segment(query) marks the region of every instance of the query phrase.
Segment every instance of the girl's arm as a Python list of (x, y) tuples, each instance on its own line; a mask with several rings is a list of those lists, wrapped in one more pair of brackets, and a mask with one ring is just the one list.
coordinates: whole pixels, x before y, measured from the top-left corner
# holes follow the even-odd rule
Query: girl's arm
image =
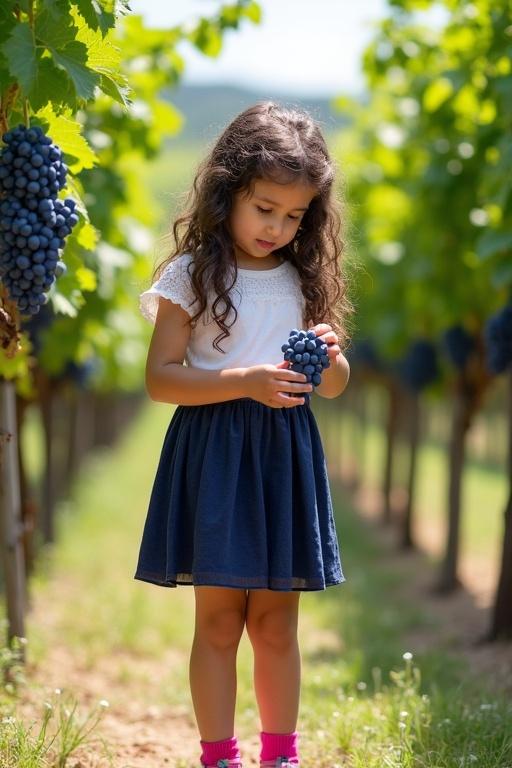
[(201, 405), (248, 397), (270, 406), (291, 408), (304, 403), (304, 393), (313, 391), (304, 374), (288, 369), (288, 363), (283, 360), (278, 365), (268, 364), (218, 370), (206, 370), (182, 365), (191, 331), (187, 321), (189, 316), (180, 305), (160, 297), (154, 330), (149, 349), (146, 366), (146, 389), (152, 400), (181, 405)]
[(338, 345), (338, 338), (330, 325), (324, 323), (316, 325), (310, 323), (309, 327), (313, 329), (318, 337), (320, 337), (328, 346), (327, 352), (331, 366), (321, 372), (321, 384), (315, 388), (315, 392), (323, 397), (331, 399), (336, 397), (343, 393), (348, 383), (350, 374), (350, 367), (348, 361), (341, 351)]

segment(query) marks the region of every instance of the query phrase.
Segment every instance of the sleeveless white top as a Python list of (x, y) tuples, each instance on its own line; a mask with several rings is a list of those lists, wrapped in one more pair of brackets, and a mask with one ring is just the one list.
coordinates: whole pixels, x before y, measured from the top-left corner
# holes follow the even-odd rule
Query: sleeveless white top
[[(305, 300), (302, 294), (298, 272), (290, 262), (285, 261), (277, 267), (265, 270), (254, 270), (238, 268), (237, 278), (230, 292), (231, 300), (238, 312), (237, 320), (230, 327), (234, 314), (232, 309), (226, 320), (230, 335), (216, 342), (226, 353), (218, 351), (211, 342), (223, 331), (211, 317), (209, 310), (216, 295), (213, 290), (208, 292), (207, 310), (194, 322), (185, 356), (185, 365), (212, 370), (247, 366), (268, 363), (277, 364), (283, 361), (281, 345), (287, 342), (291, 329), (304, 329)], [(155, 323), (160, 295), (180, 305), (192, 317), (198, 310), (199, 304), (195, 298), (187, 268), (194, 257), (187, 253), (176, 257), (167, 264), (159, 279), (147, 290), (140, 294), (140, 311), (148, 321)], [(224, 309), (222, 302), (218, 312)]]

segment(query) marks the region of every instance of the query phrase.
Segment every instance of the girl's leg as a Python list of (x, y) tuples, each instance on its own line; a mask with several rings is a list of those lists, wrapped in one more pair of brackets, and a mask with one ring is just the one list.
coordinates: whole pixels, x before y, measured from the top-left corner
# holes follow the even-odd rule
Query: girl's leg
[(199, 732), (202, 740), (211, 742), (232, 738), (234, 731), (234, 725), (236, 690), (236, 658), (239, 642), (244, 628), (247, 596), (246, 590), (211, 586), (195, 586), (195, 633), (191, 652), (189, 674), (191, 693)]
[(269, 733), (288, 734), (295, 731), (299, 710), (301, 662), (297, 635), (298, 617), (298, 608), (300, 591), (284, 592), (257, 589), (249, 591), (247, 602), (247, 613), (246, 620), (247, 630), (254, 652), (254, 685), (263, 731)]

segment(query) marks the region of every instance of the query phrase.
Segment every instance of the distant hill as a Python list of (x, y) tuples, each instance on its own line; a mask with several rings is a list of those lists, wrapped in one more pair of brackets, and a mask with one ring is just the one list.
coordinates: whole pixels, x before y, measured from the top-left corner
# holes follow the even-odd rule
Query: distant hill
[(171, 141), (176, 146), (176, 142), (209, 141), (219, 134), (223, 129), (238, 113), (259, 100), (273, 99), (286, 106), (296, 106), (306, 108), (321, 125), (325, 134), (337, 130), (346, 123), (331, 107), (329, 98), (304, 98), (271, 92), (267, 90), (259, 92), (231, 85), (181, 85), (167, 92), (167, 98), (184, 114), (186, 121), (182, 133)]

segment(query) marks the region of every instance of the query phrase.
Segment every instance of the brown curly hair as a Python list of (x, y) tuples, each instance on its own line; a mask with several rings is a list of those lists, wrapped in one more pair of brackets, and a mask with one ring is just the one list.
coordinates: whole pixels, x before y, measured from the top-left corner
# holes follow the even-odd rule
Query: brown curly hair
[[(172, 228), (175, 244), (173, 251), (154, 271), (153, 280), (157, 279), (170, 261), (183, 253), (192, 253), (194, 270), (190, 273), (192, 287), (200, 308), (188, 322), (193, 326), (207, 307), (207, 288), (213, 287), (217, 297), (211, 306), (212, 316), (222, 332), (214, 339), (214, 347), (223, 352), (217, 343), (230, 335), (226, 321), (231, 308), (238, 316), (229, 294), (236, 280), (237, 266), (234, 248), (227, 225), (234, 193), (251, 191), (256, 178), (282, 183), (302, 181), (316, 188), (317, 192), (304, 215), (294, 239), (274, 253), (296, 266), (305, 300), (306, 323), (327, 322), (337, 334), (341, 350), (347, 347), (349, 339), (346, 318), (355, 310), (347, 295), (347, 282), (342, 272), (341, 257), (345, 244), (341, 237), (343, 201), (336, 198), (333, 187), (335, 169), (319, 126), (307, 111), (299, 108), (285, 108), (271, 100), (255, 104), (238, 115), (224, 130), (207, 155), (199, 164), (195, 178), (187, 194), (185, 212), (177, 218)], [(234, 277), (230, 286), (228, 277), (234, 269)], [(224, 307), (218, 312), (220, 301)]]

